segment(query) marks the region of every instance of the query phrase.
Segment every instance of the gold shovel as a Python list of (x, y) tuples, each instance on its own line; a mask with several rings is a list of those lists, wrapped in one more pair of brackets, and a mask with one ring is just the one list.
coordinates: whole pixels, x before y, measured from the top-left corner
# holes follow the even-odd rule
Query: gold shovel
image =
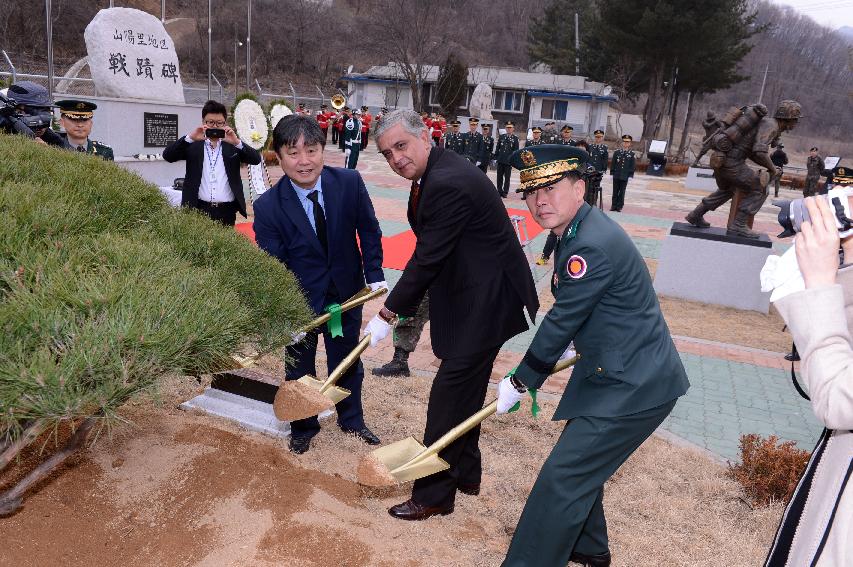
[(313, 376), (307, 375), (295, 380), (281, 382), (273, 404), (274, 413), (279, 420), (290, 421), (307, 418), (331, 408), (352, 393), (348, 390), (334, 385), (354, 363), (369, 345), (371, 336), (367, 333), (351, 352), (342, 360), (325, 381), (319, 380)]
[[(375, 450), (363, 458), (359, 464), (357, 474), (359, 484), (376, 487), (390, 486), (397, 483), (415, 480), (449, 469), (450, 465), (437, 455), (460, 437), (478, 425), (485, 419), (497, 411), (497, 399), (489, 404), (445, 434), (427, 448), (419, 441), (412, 437), (407, 438)], [(557, 363), (551, 373), (552, 374), (574, 365), (579, 357), (574, 357)]]
[[(384, 287), (371, 292), (369, 287), (364, 287), (341, 305), (341, 312), (343, 312), (363, 304), (388, 292)], [(246, 368), (255, 364), (263, 355), (256, 352), (244, 357), (236, 355), (231, 357), (240, 368)], [(298, 330), (294, 335), (301, 333), (307, 333), (319, 327), (329, 321), (331, 317), (330, 313), (325, 313)]]

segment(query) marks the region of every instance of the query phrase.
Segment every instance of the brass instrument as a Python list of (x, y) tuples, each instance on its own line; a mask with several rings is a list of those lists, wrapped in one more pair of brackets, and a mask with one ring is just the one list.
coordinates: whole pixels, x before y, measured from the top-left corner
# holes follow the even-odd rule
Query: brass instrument
[(331, 105), (336, 111), (340, 111), (346, 104), (346, 97), (339, 92), (331, 97), (330, 102), (331, 100)]

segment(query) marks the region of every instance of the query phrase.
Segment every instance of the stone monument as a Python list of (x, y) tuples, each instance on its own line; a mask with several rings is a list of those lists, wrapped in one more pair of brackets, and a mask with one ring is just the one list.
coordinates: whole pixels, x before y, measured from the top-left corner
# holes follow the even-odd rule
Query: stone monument
[(493, 119), (491, 112), (492, 106), (492, 87), (485, 83), (479, 83), (475, 88), (469, 102), (469, 108), (470, 116), (489, 121)]
[(145, 12), (129, 8), (111, 8), (100, 10), (86, 28), (84, 34), (90, 71), (98, 96), (126, 99), (141, 99), (175, 103), (185, 102), (178, 58), (173, 41), (158, 18)]

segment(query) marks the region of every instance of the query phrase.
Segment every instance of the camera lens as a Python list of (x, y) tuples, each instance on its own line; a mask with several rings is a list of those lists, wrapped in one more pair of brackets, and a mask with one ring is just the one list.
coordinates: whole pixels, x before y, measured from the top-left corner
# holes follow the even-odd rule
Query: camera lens
[(773, 205), (780, 207), (778, 215), (778, 221), (780, 225), (784, 230), (776, 237), (780, 238), (784, 238), (796, 235), (796, 233), (791, 214), (791, 205), (792, 201), (779, 199), (772, 202)]

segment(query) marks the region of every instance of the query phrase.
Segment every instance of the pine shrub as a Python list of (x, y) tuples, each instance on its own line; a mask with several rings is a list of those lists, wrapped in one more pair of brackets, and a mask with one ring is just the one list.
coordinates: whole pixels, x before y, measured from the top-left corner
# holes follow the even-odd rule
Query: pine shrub
[(0, 329), (0, 442), (14, 440), (27, 425), (40, 420), (49, 427), (93, 416), (113, 418), (118, 407), (137, 393), (153, 389), (165, 373), (196, 374), (233, 367), (231, 356), (249, 343), (265, 352), (284, 345), (294, 330), (308, 322), (311, 313), (293, 275), (282, 264), (256, 248), (246, 238), (192, 211), (171, 209), (156, 188), (118, 166), (95, 157), (46, 148), (19, 137), (0, 135)]
[(791, 496), (810, 458), (810, 452), (798, 449), (793, 441), (780, 442), (776, 436), (762, 437), (756, 434), (748, 434), (740, 437), (741, 463), (729, 466), (728, 475), (742, 485), (747, 495), (756, 506), (765, 506), (774, 501), (787, 501)]

